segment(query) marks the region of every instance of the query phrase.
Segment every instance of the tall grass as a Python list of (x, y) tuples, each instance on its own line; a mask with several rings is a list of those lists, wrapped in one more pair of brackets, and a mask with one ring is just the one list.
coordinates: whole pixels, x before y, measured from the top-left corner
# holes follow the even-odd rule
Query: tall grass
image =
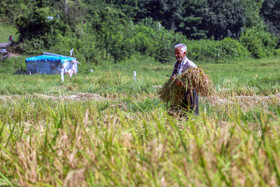
[(0, 39), (0, 43), (5, 43), (9, 41), (9, 36), (12, 35), (13, 35), (13, 36), (15, 40), (17, 36), (16, 35), (16, 29), (13, 27), (7, 25), (1, 24), (0, 25), (0, 34), (1, 32)]
[[(142, 112), (146, 109), (133, 112), (115, 106), (111, 102), (106, 109), (101, 109), (105, 102), (97, 101), (62, 101), (58, 102), (42, 99), (35, 99), (22, 97), (11, 102), (7, 101), (1, 103), (0, 141), (1, 145), (1, 184), (12, 185), (54, 185), (103, 185), (136, 186), (140, 185), (159, 186), (182, 185), (187, 186), (196, 185), (218, 186), (225, 185), (229, 186), (250, 185), (279, 185), (279, 156), (280, 152), (278, 148), (279, 134), (279, 117), (268, 110), (259, 113), (253, 108), (246, 111), (236, 105), (226, 105), (222, 111), (227, 115), (227, 119), (221, 121), (219, 112), (205, 110), (199, 117), (189, 117), (189, 119), (178, 119), (168, 116), (164, 108), (157, 108), (149, 112)], [(245, 119), (245, 116), (252, 112), (251, 120)]]
[[(278, 76), (279, 70), (274, 67), (279, 65), (279, 59), (263, 59), (265, 60), (221, 65), (197, 64), (210, 74), (218, 91), (217, 96), (210, 99), (200, 97), (200, 115), (186, 118), (176, 118), (168, 115), (166, 107), (156, 95), (158, 86), (163, 84), (172, 69), (172, 65), (167, 65), (145, 62), (143, 67), (137, 60), (130, 63), (95, 66), (94, 73), (87, 73), (86, 68), (76, 76), (61, 83), (58, 75), (11, 75), (6, 72), (0, 74), (0, 185), (7, 186), (280, 186), (279, 136), (280, 108)], [(133, 81), (133, 70), (137, 70), (137, 81)], [(268, 82), (262, 81), (268, 77), (272, 77)], [(241, 87), (247, 88), (241, 93)], [(252, 67), (255, 71), (247, 71)]]

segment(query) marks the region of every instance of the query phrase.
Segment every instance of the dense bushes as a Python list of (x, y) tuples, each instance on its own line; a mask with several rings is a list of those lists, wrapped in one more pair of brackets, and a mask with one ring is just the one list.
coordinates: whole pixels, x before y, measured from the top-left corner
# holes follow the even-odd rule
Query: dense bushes
[(132, 23), (104, 25), (102, 29), (98, 32), (84, 32), (79, 38), (69, 30), (62, 34), (58, 34), (55, 39), (55, 44), (48, 48), (41, 46), (46, 46), (42, 38), (51, 36), (42, 34), (40, 38), (34, 38), (31, 40), (26, 40), (20, 44), (25, 53), (33, 54), (40, 53), (44, 50), (65, 55), (69, 55), (70, 49), (74, 48), (76, 56), (82, 63), (94, 63), (98, 64), (108, 60), (112, 60), (118, 62), (130, 57), (135, 54), (139, 54), (149, 56), (162, 63), (166, 63), (174, 61), (173, 46), (178, 43), (185, 43), (188, 48), (187, 56), (191, 59), (197, 61), (213, 61), (217, 62), (229, 59), (242, 59), (252, 55), (257, 58), (265, 57), (270, 55), (277, 54), (276, 48), (277, 46), (277, 38), (271, 35), (270, 33), (253, 28), (245, 31), (240, 38), (240, 42), (231, 38), (225, 38), (219, 41), (211, 39), (205, 40), (189, 40), (182, 34), (167, 30), (157, 23), (147, 19), (146, 21), (136, 24)]
[(170, 62), (173, 58), (173, 46), (177, 43), (185, 39), (182, 34), (174, 34), (174, 32), (158, 27), (158, 23), (154, 22), (150, 19), (136, 25), (131, 22), (123, 24), (119, 23), (109, 24), (105, 24), (100, 27), (98, 31), (91, 31), (91, 34), (85, 32), (80, 38), (67, 32), (66, 36), (59, 35), (57, 38), (58, 41), (56, 45), (51, 48), (50, 51), (62, 54), (68, 54), (71, 48), (75, 49), (76, 55), (80, 60), (88, 63), (93, 62), (98, 64), (108, 60), (112, 60), (116, 62), (124, 60), (131, 57), (133, 55), (137, 54), (149, 56), (163, 63)]
[[(57, 44), (48, 49), (52, 52), (67, 55), (69, 54), (70, 49), (74, 48), (76, 56), (81, 62), (98, 64), (108, 60), (112, 60), (118, 62), (130, 57), (135, 54), (139, 54), (149, 56), (162, 63), (166, 63), (174, 61), (173, 49), (175, 44), (180, 43), (185, 43), (188, 48), (187, 56), (191, 59), (197, 61), (213, 61), (217, 62), (232, 59), (241, 59), (252, 56), (259, 58), (277, 53), (275, 49), (277, 44), (277, 39), (265, 31), (261, 32), (253, 29), (249, 29), (240, 37), (240, 42), (231, 38), (226, 38), (222, 40), (218, 41), (212, 39), (206, 40), (189, 40), (181, 34), (166, 30), (155, 22), (144, 22), (136, 25), (132, 23), (125, 25), (118, 25), (117, 29), (111, 27), (111, 31), (106, 29), (100, 34), (84, 34), (79, 38), (69, 31), (65, 36), (61, 35), (58, 35), (57, 40)], [(37, 40), (32, 40), (33, 42), (25, 42), (24, 45), (29, 45), (30, 53), (32, 48), (38, 50), (35, 46), (40, 46), (40, 41), (33, 43)]]
[(145, 20), (147, 21), (140, 24), (134, 26), (134, 34), (131, 40), (133, 44), (135, 51), (136, 51), (143, 55), (147, 55), (153, 57), (157, 60), (163, 63), (169, 62), (172, 60), (173, 54), (173, 46), (181, 41), (186, 38), (182, 34), (177, 34), (173, 33), (175, 32), (169, 31), (160, 26), (160, 24), (156, 22), (149, 22), (149, 20)]
[(252, 55), (254, 57), (259, 58), (275, 54), (279, 54), (279, 50), (275, 50), (279, 44), (279, 39), (267, 32), (261, 27), (252, 27), (244, 30), (238, 41), (228, 37), (221, 40), (214, 40), (215, 36), (213, 34), (212, 39), (189, 40), (184, 34), (165, 29), (159, 22), (155, 22), (152, 18), (147, 18), (133, 22), (122, 10), (108, 6), (97, 10), (91, 9), (92, 13), (90, 15), (84, 12), (80, 15), (88, 15), (87, 20), (80, 21), (78, 18), (69, 25), (67, 21), (58, 19), (54, 16), (53, 20), (47, 19), (47, 16), (52, 14), (49, 8), (37, 8), (21, 16), (16, 19), (16, 26), (19, 32), (19, 43), (17, 46), (18, 51), (28, 54), (37, 54), (46, 51), (65, 55), (69, 55), (69, 51), (73, 48), (77, 57), (81, 62), (90, 64), (93, 63), (99, 64), (109, 60), (110, 61), (119, 62), (131, 57), (133, 55), (138, 54), (152, 57), (159, 62), (166, 63), (174, 61), (174, 45), (178, 43), (185, 43), (188, 48), (187, 56), (191, 59), (197, 61), (214, 61), (216, 62), (233, 59), (241, 59)]
[(235, 40), (231, 38), (226, 38), (219, 42), (219, 46), (221, 53), (221, 58), (224, 59), (241, 59), (249, 56), (250, 54), (249, 52), (242, 44)]
[(55, 19), (48, 19), (48, 15), (50, 15), (50, 12), (48, 8), (36, 8), (30, 11), (25, 15), (20, 16), (16, 18), (15, 25), (19, 34), (19, 44), (17, 47), (18, 51), (29, 54), (33, 54), (40, 51), (48, 49), (56, 44), (56, 39), (58, 34), (63, 32), (66, 26), (62, 23)]
[(253, 27), (253, 28), (248, 29), (242, 34), (240, 38), (240, 42), (249, 50), (254, 57), (259, 58), (265, 57), (268, 56), (273, 55), (275, 50), (277, 46), (277, 38), (268, 32), (265, 32), (264, 30)]
[(192, 41), (186, 42), (186, 43), (188, 47), (188, 55), (191, 59), (205, 61), (213, 61), (213, 60), (217, 62), (220, 60), (233, 59), (242, 59), (248, 57), (250, 54), (246, 48), (242, 46), (239, 42), (233, 39), (229, 38), (224, 39), (220, 41), (210, 40), (204, 40)]

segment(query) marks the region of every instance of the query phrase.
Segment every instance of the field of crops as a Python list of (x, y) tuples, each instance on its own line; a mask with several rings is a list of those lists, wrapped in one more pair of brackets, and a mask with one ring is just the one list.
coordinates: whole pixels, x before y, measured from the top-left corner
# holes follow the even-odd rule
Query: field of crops
[(16, 29), (10, 26), (5, 25), (1, 24), (0, 25), (0, 34), (1, 32), (0, 39), (0, 43), (5, 43), (9, 41), (9, 36), (12, 35), (13, 37), (13, 39), (17, 39), (16, 33)]
[[(159, 64), (148, 58), (138, 57), (118, 64), (108, 63), (91, 67), (81, 67), (79, 73), (71, 79), (65, 75), (65, 82), (61, 84), (59, 75), (13, 75), (14, 67), (4, 63), (0, 64), (0, 186), (139, 186), (280, 186), (280, 93), (280, 58), (274, 58), (219, 64), (196, 63), (213, 79), (217, 94), (211, 98), (200, 97), (200, 116), (176, 117), (168, 115), (166, 104), (160, 101), (157, 91), (170, 76), (174, 64)], [(134, 69), (137, 73), (137, 80), (132, 79)]]

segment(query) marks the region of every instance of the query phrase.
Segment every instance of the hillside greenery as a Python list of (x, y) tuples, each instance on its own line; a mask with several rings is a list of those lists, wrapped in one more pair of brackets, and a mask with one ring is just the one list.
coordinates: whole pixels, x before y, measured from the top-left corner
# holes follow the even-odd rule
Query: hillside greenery
[(279, 4), (276, 0), (237, 0), (223, 1), (201, 0), (180, 1), (160, 0), (109, 0), (98, 0), (94, 1), (86, 0), (62, 0), (58, 1), (52, 0), (29, 1), (25, 0), (2, 0), (0, 4), (0, 16), (1, 28), (9, 25), (17, 29), (18, 36), (10, 50), (19, 53), (30, 55), (40, 54), (45, 51), (68, 55), (70, 50), (74, 48), (76, 56), (80, 61), (86, 64), (100, 64), (106, 61), (119, 62), (129, 58), (135, 54), (149, 56), (160, 62), (165, 63), (172, 62), (173, 46), (178, 43), (184, 43), (189, 47), (188, 56), (195, 60), (218, 62), (227, 59), (243, 59), (248, 57), (261, 58), (275, 55), (279, 55), (279, 26), (280, 14), (278, 10)]

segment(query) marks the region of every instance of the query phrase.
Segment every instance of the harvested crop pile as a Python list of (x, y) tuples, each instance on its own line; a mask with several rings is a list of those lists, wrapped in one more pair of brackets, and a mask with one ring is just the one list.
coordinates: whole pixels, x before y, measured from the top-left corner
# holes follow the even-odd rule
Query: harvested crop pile
[[(161, 100), (167, 103), (171, 103), (174, 107), (175, 106), (179, 105), (182, 101), (185, 93), (187, 89), (191, 90), (196, 89), (197, 93), (203, 96), (207, 97), (213, 94), (214, 93), (213, 84), (211, 80), (208, 75), (204, 73), (204, 71), (200, 68), (193, 68), (195, 69), (190, 69), (177, 76), (174, 80), (170, 78), (162, 87), (160, 91), (158, 93)], [(181, 82), (182, 82), (182, 86), (177, 86), (176, 83), (176, 79)]]

